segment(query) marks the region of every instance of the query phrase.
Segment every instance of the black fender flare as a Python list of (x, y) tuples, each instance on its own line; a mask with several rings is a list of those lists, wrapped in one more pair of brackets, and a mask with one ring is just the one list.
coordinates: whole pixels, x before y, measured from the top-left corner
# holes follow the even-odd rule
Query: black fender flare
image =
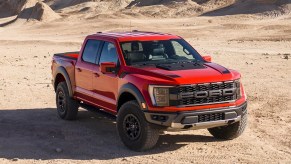
[(54, 85), (55, 91), (57, 86), (55, 85), (56, 81), (56, 79), (57, 75), (61, 74), (65, 79), (68, 89), (70, 98), (71, 97), (73, 97), (73, 93), (72, 88), (71, 81), (67, 72), (65, 68), (61, 66), (57, 68), (54, 78)]
[(142, 103), (145, 103), (146, 104), (146, 102), (143, 96), (140, 91), (134, 84), (130, 83), (127, 83), (123, 85), (120, 90), (119, 93), (118, 97), (117, 102), (119, 102), (120, 98), (121, 95), (126, 92), (131, 94), (135, 97), (138, 102), (138, 103), (143, 111), (144, 111), (148, 110), (147, 105), (145, 105), (145, 108), (143, 108)]

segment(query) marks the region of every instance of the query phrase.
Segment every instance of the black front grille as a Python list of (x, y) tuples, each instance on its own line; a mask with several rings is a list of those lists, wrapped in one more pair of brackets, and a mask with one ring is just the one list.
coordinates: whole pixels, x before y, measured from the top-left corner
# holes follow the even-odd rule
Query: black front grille
[[(180, 86), (176, 88), (176, 94), (178, 94), (179, 95), (177, 100), (175, 101), (171, 101), (171, 104), (176, 105), (189, 106), (193, 105), (197, 105), (210, 104), (227, 102), (232, 101), (238, 99), (240, 95), (240, 90), (239, 92), (240, 85), (238, 81), (226, 81), (228, 82), (207, 83), (203, 84)], [(225, 94), (222, 92), (230, 89), (235, 89), (235, 94)], [(203, 95), (208, 94), (208, 96), (201, 96), (203, 97), (196, 95), (195, 97), (195, 93), (199, 93), (204, 91)], [(222, 94), (211, 95), (210, 93), (217, 92), (217, 91)]]
[(213, 83), (201, 84), (195, 85), (183, 86), (179, 87), (179, 92), (182, 93), (194, 92), (203, 91), (213, 90), (226, 89), (232, 88), (236, 87), (236, 86), (235, 82), (231, 82), (233, 81), (229, 82)]
[(200, 104), (203, 104), (214, 103), (228, 101), (235, 100), (236, 98), (236, 96), (219, 96), (217, 97), (200, 98), (184, 98), (179, 101), (179, 104), (182, 105)]
[(215, 121), (224, 120), (224, 113), (210, 113), (212, 114), (208, 114), (198, 115), (198, 122), (204, 122)]

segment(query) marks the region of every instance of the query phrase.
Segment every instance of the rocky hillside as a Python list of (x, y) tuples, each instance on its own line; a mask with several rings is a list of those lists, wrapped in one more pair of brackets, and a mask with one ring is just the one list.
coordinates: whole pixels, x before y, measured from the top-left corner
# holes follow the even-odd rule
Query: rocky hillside
[(242, 14), (257, 14), (265, 16), (270, 16), (274, 17), (286, 14), (290, 14), (291, 8), (291, 0), (38, 0), (2, 0), (0, 3), (0, 18), (18, 15), (17, 19), (44, 21), (49, 21), (61, 18), (76, 17), (86, 19), (95, 18), (126, 17), (149, 17), (166, 18), (170, 17), (174, 18), (179, 17), (190, 17), (202, 15), (205, 16), (218, 16)]

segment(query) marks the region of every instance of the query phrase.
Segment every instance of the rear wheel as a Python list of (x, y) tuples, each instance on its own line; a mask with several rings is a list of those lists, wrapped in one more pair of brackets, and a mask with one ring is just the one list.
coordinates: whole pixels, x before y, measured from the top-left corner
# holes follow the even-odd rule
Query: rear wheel
[(153, 148), (156, 144), (159, 138), (159, 130), (155, 128), (150, 126), (150, 125), (146, 120), (144, 114), (141, 110), (137, 102), (138, 101), (129, 101), (122, 105), (119, 111), (117, 119), (117, 130), (120, 137), (125, 146), (132, 150), (138, 151), (142, 151), (147, 150)]
[(57, 87), (56, 92), (56, 102), (58, 115), (63, 119), (68, 120), (72, 120), (76, 119), (78, 111), (79, 105), (79, 104), (76, 100), (72, 99), (69, 95), (68, 88), (65, 82), (60, 82)]
[(229, 140), (234, 139), (240, 136), (244, 131), (247, 124), (247, 113), (246, 113), (241, 116), (242, 117), (240, 121), (230, 125), (219, 127), (211, 128), (207, 130), (216, 138), (220, 139), (224, 139)]

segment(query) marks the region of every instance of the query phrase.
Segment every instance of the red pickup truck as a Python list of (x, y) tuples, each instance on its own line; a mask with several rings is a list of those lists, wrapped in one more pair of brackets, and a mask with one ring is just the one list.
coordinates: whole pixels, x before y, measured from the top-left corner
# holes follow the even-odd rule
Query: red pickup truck
[(211, 56), (202, 57), (190, 44), (180, 37), (175, 35), (151, 32), (132, 31), (134, 32), (110, 33), (97, 33), (86, 37), (80, 52), (71, 52), (54, 55), (52, 62), (53, 85), (56, 93), (57, 112), (62, 119), (71, 120), (76, 119), (79, 106), (91, 106), (105, 111), (117, 116), (117, 131), (123, 143), (130, 149), (137, 151), (143, 151), (155, 147), (161, 131), (198, 129), (205, 128), (215, 137), (221, 139), (233, 139), (241, 135), (247, 124), (247, 106), (246, 95), (240, 80), (241, 75), (236, 71), (211, 62)]

